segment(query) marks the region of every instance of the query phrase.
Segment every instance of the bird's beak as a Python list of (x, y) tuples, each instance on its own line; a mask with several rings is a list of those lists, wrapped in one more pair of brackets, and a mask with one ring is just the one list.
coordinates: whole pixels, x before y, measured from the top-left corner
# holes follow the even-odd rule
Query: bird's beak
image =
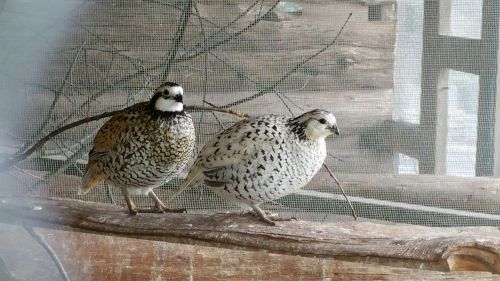
[(175, 101), (178, 102), (182, 103), (183, 101), (183, 96), (181, 95), (176, 95), (174, 98)]
[(339, 130), (337, 126), (332, 126), (330, 129), (331, 132), (337, 135), (341, 135), (340, 134)]

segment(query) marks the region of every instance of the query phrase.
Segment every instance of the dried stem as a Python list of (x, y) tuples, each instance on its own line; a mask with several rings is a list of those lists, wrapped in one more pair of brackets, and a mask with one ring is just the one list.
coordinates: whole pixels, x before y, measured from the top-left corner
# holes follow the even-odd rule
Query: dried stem
[[(46, 114), (44, 119), (40, 125), (37, 129), (28, 139), (34, 139), (37, 137), (46, 129), (50, 122), (49, 122), (55, 110), (57, 104), (63, 94), (63, 91), (66, 86), (67, 85), (77, 61), (87, 42), (85, 40), (80, 46), (76, 52), (69, 67), (66, 72), (61, 84), (57, 89), (51, 89), (48, 87), (41, 86), (44, 88), (54, 93), (54, 98)], [(33, 144), (33, 142), (27, 142), (20, 150), (21, 152)]]
[(176, 32), (172, 48), (171, 47), (170, 55), (166, 63), (165, 68), (163, 74), (163, 81), (166, 81), (171, 69), (175, 62), (175, 58), (176, 58), (179, 47), (183, 39), (188, 20), (191, 14), (191, 10), (192, 2), (191, 0), (187, 0), (184, 7), (178, 28)]
[(216, 48), (217, 47), (227, 43), (232, 40), (254, 27), (257, 24), (268, 16), (274, 9), (280, 1), (279, 0), (274, 3), (271, 7), (265, 14), (251, 22), (251, 23), (242, 29), (232, 34), (228, 37), (220, 41), (214, 43), (209, 46), (205, 46), (205, 48), (194, 53), (195, 54), (187, 55), (183, 56), (177, 59), (176, 62), (181, 62), (193, 59), (197, 57), (202, 54), (206, 53)]
[[(251, 117), (246, 113), (245, 113), (228, 109), (223, 109), (219, 107), (218, 107), (211, 103), (207, 101), (202, 101), (205, 103), (211, 106), (211, 108), (208, 108), (212, 111), (216, 111), (230, 114), (238, 116), (240, 118), (246, 118)], [(192, 106), (188, 108), (202, 110), (207, 110), (207, 108), (206, 107), (202, 107)]]
[(355, 220), (357, 220), (358, 217), (355, 209), (350, 201), (347, 196), (342, 186), (339, 181), (333, 173), (326, 164), (323, 163), (323, 165), (326, 169), (327, 171), (334, 180), (338, 186), (342, 193), (349, 205), (351, 209), (352, 215)]
[(244, 98), (227, 104), (219, 107), (222, 108), (227, 108), (231, 107), (247, 102), (271, 92), (291, 75), (297, 71), (301, 67), (306, 63), (319, 55), (336, 43), (336, 42), (352, 15), (352, 13), (350, 13), (343, 25), (333, 40), (323, 48), (314, 54), (299, 63), (284, 75), (268, 87), (259, 91), (259, 92), (249, 97)]
[[(225, 32), (228, 28), (239, 20), (250, 11), (253, 7), (257, 5), (259, 1), (260, 0), (256, 1), (251, 5), (249, 7), (230, 22), (224, 26), (219, 28), (218, 30), (207, 37), (203, 31), (204, 43), (206, 47), (208, 44), (208, 40), (215, 38), (220, 34)], [(198, 12), (197, 13), (198, 17), (200, 20), (200, 26), (203, 32), (202, 21)], [(199, 43), (197, 47), (202, 47)]]

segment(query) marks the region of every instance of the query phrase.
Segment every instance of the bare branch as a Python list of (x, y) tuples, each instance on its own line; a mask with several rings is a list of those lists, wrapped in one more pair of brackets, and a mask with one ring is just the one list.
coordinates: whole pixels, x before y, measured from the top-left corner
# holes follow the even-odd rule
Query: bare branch
[[(208, 44), (207, 42), (222, 33), (226, 33), (225, 31), (232, 25), (242, 18), (245, 15), (255, 6), (257, 5), (260, 0), (257, 0), (244, 11), (241, 13), (235, 18), (230, 22), (224, 26), (219, 28), (219, 29), (207, 37), (204, 32), (203, 34), (204, 38), (203, 45), (207, 46)], [(197, 11), (198, 17), (200, 20), (200, 26), (202, 23), (201, 17), (200, 17), (198, 12)], [(202, 47), (201, 44), (197, 44), (196, 48)]]
[[(56, 105), (61, 97), (63, 90), (67, 83), (80, 55), (86, 44), (85, 40), (80, 46), (73, 57), (72, 61), (68, 69), (65, 74), (65, 75), (61, 84), (57, 89), (53, 91), (54, 95), (54, 98), (46, 114), (44, 119), (39, 126), (35, 131), (28, 139), (32, 140), (36, 138), (46, 129), (49, 124), (49, 122), (53, 115)], [(29, 141), (21, 147), (20, 151), (23, 151), (34, 143)], [(47, 89), (49, 87), (43, 87)]]
[[(6, 170), (21, 161), (25, 159), (42, 146), (48, 141), (57, 135), (69, 129), (76, 127), (80, 125), (112, 116), (127, 109), (125, 109), (108, 112), (93, 116), (84, 118), (63, 126), (51, 132), (47, 135), (38, 141), (29, 149), (23, 153), (20, 151), (16, 152), (11, 159), (7, 160), (0, 164), (0, 171)], [(231, 110), (214, 107), (210, 108), (201, 106), (185, 106), (186, 110), (213, 111), (231, 114), (236, 116), (240, 118), (244, 118), (248, 117), (248, 114)]]
[(163, 72), (162, 80), (167, 80), (170, 71), (175, 62), (175, 60), (181, 42), (182, 42), (187, 24), (187, 23), (191, 14), (192, 0), (186, 0), (185, 4), (177, 30), (174, 39), (173, 45), (170, 50), (170, 54), (168, 59), (165, 64), (165, 68)]
[(322, 53), (330, 47), (335, 44), (340, 35), (351, 17), (353, 13), (350, 13), (343, 25), (333, 40), (324, 47), (314, 54), (299, 63), (284, 75), (268, 87), (249, 97), (244, 98), (227, 104), (219, 107), (222, 108), (227, 108), (235, 106), (247, 102), (271, 92), (284, 81), (292, 74), (294, 73), (307, 62), (313, 59)]
[(355, 220), (357, 220), (358, 217), (355, 209), (350, 201), (347, 196), (340, 182), (333, 173), (328, 166), (324, 163), (323, 164), (329, 174), (334, 180), (338, 186), (342, 193), (349, 205), (350, 206), (352, 215)]
[(196, 52), (194, 54), (188, 55), (183, 56), (177, 59), (176, 62), (181, 62), (190, 60), (195, 58), (202, 54), (203, 54), (212, 50), (233, 40), (239, 36), (252, 28), (256, 25), (261, 21), (267, 17), (267, 15), (271, 13), (280, 1), (278, 0), (279, 1), (275, 1), (275, 2), (272, 6), (265, 14), (251, 22), (251, 23), (242, 29), (232, 34), (228, 37), (224, 39), (214, 43), (209, 46), (205, 46), (203, 49)]

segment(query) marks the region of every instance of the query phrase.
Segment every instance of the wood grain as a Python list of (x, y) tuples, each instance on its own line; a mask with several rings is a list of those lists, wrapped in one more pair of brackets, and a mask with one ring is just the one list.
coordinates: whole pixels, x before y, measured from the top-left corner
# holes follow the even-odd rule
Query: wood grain
[(112, 205), (79, 201), (75, 200), (17, 197), (5, 197), (0, 197), (0, 221), (20, 223), (46, 227), (101, 234), (105, 235), (136, 238), (148, 240), (174, 242), (205, 246), (211, 246), (242, 250), (265, 251), (282, 254), (331, 258), (357, 262), (442, 271), (450, 271), (473, 270), (500, 273), (500, 229), (492, 227), (435, 228), (400, 224), (388, 225), (365, 222), (317, 223), (302, 221), (283, 222), (274, 227), (262, 224), (253, 217), (234, 214), (214, 214), (200, 213), (178, 214), (142, 214), (138, 216), (131, 216), (121, 207)]

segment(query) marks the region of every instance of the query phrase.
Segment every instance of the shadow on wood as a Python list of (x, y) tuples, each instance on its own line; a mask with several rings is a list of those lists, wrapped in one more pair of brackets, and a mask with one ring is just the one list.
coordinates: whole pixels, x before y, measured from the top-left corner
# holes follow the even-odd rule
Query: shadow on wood
[(0, 221), (10, 223), (22, 224), (124, 237), (236, 249), (253, 250), (284, 254), (333, 258), (342, 260), (402, 267), (444, 271), (488, 271), (496, 274), (500, 273), (500, 230), (494, 227), (454, 228), (435, 228), (401, 224), (393, 225), (376, 224), (367, 222), (317, 223), (302, 221), (280, 222), (277, 226), (273, 227), (262, 224), (253, 217), (233, 214), (214, 214), (200, 213), (178, 214), (141, 214), (137, 216), (130, 216), (123, 207), (112, 205), (74, 200), (25, 197), (0, 197)]

